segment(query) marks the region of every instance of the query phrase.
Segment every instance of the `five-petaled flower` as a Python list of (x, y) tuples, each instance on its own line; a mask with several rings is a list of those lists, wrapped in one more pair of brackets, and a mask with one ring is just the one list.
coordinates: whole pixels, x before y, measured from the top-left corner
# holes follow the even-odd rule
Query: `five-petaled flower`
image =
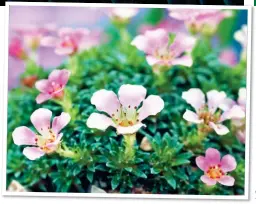
[(242, 60), (246, 60), (247, 52), (247, 46), (248, 30), (247, 25), (243, 25), (240, 30), (236, 31), (234, 35), (234, 37), (241, 45), (242, 49), (241, 58)]
[(40, 104), (50, 99), (55, 98), (62, 98), (64, 94), (64, 89), (68, 81), (70, 75), (70, 71), (64, 69), (62, 70), (56, 70), (52, 71), (48, 78), (49, 79), (46, 79), (40, 80), (35, 83), (35, 86), (41, 93), (37, 96), (36, 101), (39, 105)]
[(223, 19), (233, 16), (231, 11), (224, 11), (217, 9), (206, 9), (202, 10), (196, 9), (169, 9), (170, 13), (169, 12), (169, 16), (178, 20), (183, 20), (185, 24), (192, 33), (202, 33), (207, 35), (211, 35), (215, 33), (217, 29), (217, 27)]
[(149, 65), (153, 66), (158, 64), (159, 65), (167, 66), (176, 65), (182, 65), (190, 67), (193, 63), (192, 58), (188, 52), (191, 52), (195, 44), (196, 40), (195, 38), (181, 33), (177, 34), (173, 42), (171, 44), (169, 38), (169, 34), (166, 30), (162, 29), (158, 29), (150, 31), (146, 31), (144, 35), (140, 35), (136, 36), (134, 40), (130, 43), (135, 46), (140, 50), (144, 51), (146, 55), (146, 59)]
[(190, 122), (201, 125), (199, 130), (202, 132), (209, 132), (213, 130), (219, 135), (224, 135), (228, 133), (229, 129), (221, 123), (226, 120), (234, 118), (245, 118), (244, 112), (239, 105), (235, 105), (226, 111), (221, 108), (224, 103), (226, 98), (226, 94), (222, 91), (220, 92), (216, 90), (212, 90), (207, 93), (207, 104), (205, 101), (205, 95), (200, 89), (196, 88), (192, 88), (182, 94), (182, 98), (195, 109), (196, 113), (190, 110), (186, 110), (183, 116), (184, 119)]
[(61, 115), (53, 118), (52, 125), (51, 123), (52, 113), (49, 109), (40, 108), (33, 112), (30, 119), (32, 123), (38, 132), (40, 134), (37, 134), (27, 127), (26, 126), (22, 126), (15, 129), (12, 135), (14, 143), (17, 145), (27, 145), (32, 146), (24, 148), (23, 153), (28, 159), (33, 160), (37, 159), (43, 156), (43, 155), (52, 153), (56, 151), (59, 146), (63, 134), (59, 132), (69, 123), (70, 119), (70, 114), (62, 112)]
[(12, 39), (9, 46), (9, 52), (10, 56), (11, 56), (18, 59), (25, 60), (28, 58), (27, 54), (22, 41), (20, 38), (16, 37)]
[[(146, 126), (141, 122), (150, 115), (155, 115), (161, 111), (164, 107), (164, 102), (159, 96), (153, 95), (148, 96), (145, 100), (146, 94), (146, 90), (143, 86), (139, 85), (133, 85), (127, 84), (121, 86), (118, 93), (119, 98), (113, 91), (109, 91), (104, 89), (98, 91), (94, 93), (91, 99), (91, 103), (96, 106), (97, 109), (104, 112), (108, 114), (108, 116), (104, 115), (106, 114), (92, 113), (87, 121), (87, 126), (90, 128), (94, 128), (99, 129), (105, 131), (110, 125), (116, 128), (118, 134), (128, 135), (136, 133), (141, 127)], [(143, 103), (141, 107), (139, 109), (140, 103)]]
[(100, 36), (98, 32), (96, 33), (87, 29), (79, 28), (80, 29), (65, 28), (61, 28), (58, 32), (58, 37), (49, 36), (45, 37), (41, 40), (42, 45), (45, 46), (51, 47), (55, 47), (55, 53), (59, 55), (70, 55), (70, 56), (78, 52), (89, 49), (99, 44), (100, 39), (99, 36)]
[(227, 175), (227, 173), (232, 171), (236, 169), (237, 164), (235, 159), (234, 157), (230, 155), (226, 155), (221, 158), (220, 152), (217, 150), (213, 148), (208, 148), (205, 153), (205, 157), (203, 156), (198, 156), (196, 159), (196, 163), (199, 168), (203, 171), (204, 171), (204, 175), (201, 176), (201, 180), (207, 185), (210, 186), (215, 185), (217, 182), (223, 185), (229, 186), (233, 186), (235, 181), (235, 179), (231, 176)]

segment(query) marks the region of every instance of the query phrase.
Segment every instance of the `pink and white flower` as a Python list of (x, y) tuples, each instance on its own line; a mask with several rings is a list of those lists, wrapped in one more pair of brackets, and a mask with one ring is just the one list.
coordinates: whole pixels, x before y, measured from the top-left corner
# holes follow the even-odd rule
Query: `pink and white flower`
[(111, 19), (115, 21), (122, 22), (128, 21), (133, 17), (139, 12), (139, 9), (137, 8), (126, 8), (122, 7), (124, 8), (113, 8), (108, 11), (108, 14)]
[(46, 154), (49, 154), (55, 152), (61, 143), (61, 139), (63, 135), (60, 131), (69, 123), (70, 119), (70, 115), (63, 112), (60, 116), (54, 117), (51, 124), (52, 113), (49, 109), (40, 108), (33, 112), (30, 118), (32, 123), (37, 130), (38, 134), (33, 131), (26, 126), (22, 126), (15, 129), (12, 135), (14, 143), (17, 145), (30, 145), (24, 148), (23, 153), (28, 159), (33, 160), (37, 159), (41, 157)]
[(58, 55), (72, 55), (78, 52), (89, 49), (99, 44), (100, 38), (97, 31), (96, 35), (94, 32), (87, 29), (81, 29), (83, 28), (78, 29), (66, 28), (61, 28), (58, 33), (58, 37), (48, 36), (49, 37), (44, 37), (41, 42), (43, 46), (54, 47), (55, 47), (55, 53)]
[(226, 48), (228, 49), (224, 49), (220, 54), (219, 57), (219, 61), (223, 64), (228, 66), (233, 67), (238, 63), (238, 61), (235, 51), (231, 48)]
[(246, 52), (248, 39), (248, 30), (247, 25), (243, 25), (241, 29), (235, 32), (234, 37), (237, 41), (241, 44), (242, 48), (241, 58), (242, 60), (246, 60), (246, 56), (247, 56)]
[(233, 186), (235, 182), (235, 179), (231, 176), (226, 174), (236, 169), (237, 165), (236, 161), (234, 157), (228, 154), (224, 156), (221, 158), (220, 152), (216, 149), (212, 148), (208, 148), (205, 153), (205, 157), (203, 156), (198, 156), (196, 159), (196, 163), (199, 168), (203, 171), (204, 171), (204, 175), (201, 176), (201, 181), (203, 181), (206, 185), (211, 186), (216, 184), (217, 182), (223, 185), (228, 186)]
[(23, 43), (20, 38), (16, 37), (12, 39), (10, 44), (9, 47), (9, 55), (15, 58), (22, 60), (26, 60), (27, 58), (28, 57), (25, 49)]
[[(135, 37), (135, 39), (130, 43), (135, 46), (146, 54), (146, 59), (149, 65), (153, 66), (158, 64), (159, 65), (167, 66), (176, 65), (181, 65), (190, 67), (193, 63), (192, 58), (189, 53), (191, 52), (195, 44), (196, 39), (190, 36), (185, 36), (187, 35), (181, 33), (177, 34), (174, 40), (170, 45), (169, 40), (169, 34), (166, 30), (162, 29), (158, 29), (153, 31), (146, 31), (144, 35), (139, 35)], [(183, 53), (188, 52), (185, 54)]]
[[(110, 125), (116, 128), (118, 134), (128, 135), (136, 133), (142, 126), (147, 126), (141, 122), (149, 116), (158, 114), (164, 107), (164, 102), (159, 96), (155, 95), (150, 95), (145, 100), (146, 94), (146, 90), (143, 86), (139, 85), (133, 85), (127, 84), (121, 86), (118, 93), (118, 97), (113, 91), (109, 91), (104, 89), (98, 91), (94, 93), (91, 99), (91, 103), (96, 106), (97, 109), (106, 113), (108, 115), (97, 113), (92, 113), (87, 121), (87, 126), (90, 128), (94, 128), (105, 131)], [(142, 102), (142, 105), (139, 109), (139, 107)]]
[(243, 118), (244, 114), (243, 110), (237, 105), (223, 112), (221, 108), (226, 98), (226, 94), (222, 91), (220, 92), (216, 90), (212, 90), (207, 93), (207, 104), (206, 102), (204, 93), (200, 89), (196, 88), (192, 88), (182, 94), (182, 98), (195, 109), (196, 112), (187, 109), (183, 116), (184, 119), (192, 123), (200, 125), (200, 131), (205, 132), (209, 132), (213, 130), (219, 135), (223, 135), (228, 134), (229, 130), (226, 126), (221, 123), (227, 120), (234, 118)]
[(233, 15), (231, 11), (224, 11), (216, 9), (167, 9), (170, 11), (169, 16), (172, 16), (171, 17), (179, 20), (183, 20), (185, 24), (192, 33), (203, 33), (207, 35), (211, 35), (216, 32), (218, 26), (222, 20)]
[(36, 101), (39, 105), (40, 104), (50, 99), (55, 98), (59, 98), (63, 97), (64, 93), (64, 89), (68, 81), (70, 75), (70, 71), (64, 69), (62, 70), (56, 70), (52, 71), (48, 78), (49, 79), (46, 79), (40, 80), (35, 83), (35, 86), (41, 93), (37, 96)]

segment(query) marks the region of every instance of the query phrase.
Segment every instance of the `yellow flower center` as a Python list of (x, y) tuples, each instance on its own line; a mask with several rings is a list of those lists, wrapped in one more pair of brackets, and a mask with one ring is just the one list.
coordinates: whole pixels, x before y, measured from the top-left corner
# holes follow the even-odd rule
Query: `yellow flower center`
[(48, 134), (43, 135), (45, 136), (37, 135), (36, 136), (35, 141), (37, 146), (46, 153), (51, 153), (53, 150), (48, 147), (47, 146), (47, 145), (52, 143), (56, 141), (56, 136), (51, 129), (47, 129), (49, 130)]
[(214, 166), (210, 166), (208, 170), (207, 171), (207, 176), (212, 179), (219, 179), (224, 175), (226, 174), (222, 171), (222, 170), (220, 165), (216, 165)]
[(139, 122), (138, 118), (137, 107), (133, 107), (129, 106), (127, 108), (123, 107), (120, 107), (122, 108), (116, 110), (116, 112), (112, 114), (112, 118), (114, 122), (118, 125), (123, 127), (127, 127), (135, 125), (138, 121)]

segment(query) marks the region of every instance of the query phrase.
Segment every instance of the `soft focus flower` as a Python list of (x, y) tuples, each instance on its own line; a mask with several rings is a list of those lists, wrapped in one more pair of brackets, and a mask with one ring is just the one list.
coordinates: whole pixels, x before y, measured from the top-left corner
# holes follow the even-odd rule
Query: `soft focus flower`
[(247, 46), (248, 30), (247, 25), (243, 25), (241, 29), (241, 30), (236, 31), (234, 35), (234, 38), (241, 44), (242, 48), (241, 58), (242, 60), (246, 60), (246, 56), (247, 56), (246, 52)]
[(195, 112), (188, 110), (184, 113), (183, 118), (188, 121), (197, 124), (201, 124), (202, 126), (200, 130), (202, 132), (209, 132), (213, 129), (219, 135), (224, 135), (228, 133), (229, 129), (221, 123), (226, 120), (234, 118), (244, 118), (245, 116), (243, 111), (240, 107), (236, 105), (226, 111), (222, 111), (222, 105), (226, 99), (226, 95), (222, 90), (221, 92), (214, 90), (207, 92), (207, 104), (206, 102), (204, 93), (200, 89), (196, 88), (192, 88), (182, 94), (182, 98), (195, 109)]
[(219, 61), (223, 64), (227, 65), (231, 67), (234, 67), (238, 62), (237, 57), (235, 51), (231, 48), (226, 48), (228, 49), (224, 49), (220, 54), (219, 57)]
[(52, 125), (51, 122), (52, 113), (49, 109), (40, 108), (33, 112), (30, 118), (32, 123), (38, 132), (38, 134), (35, 133), (26, 126), (22, 126), (15, 129), (12, 135), (14, 143), (17, 145), (30, 145), (31, 147), (24, 148), (23, 153), (28, 159), (33, 160), (37, 159), (43, 156), (43, 155), (52, 153), (56, 151), (61, 141), (63, 135), (59, 132), (70, 122), (70, 115), (64, 112), (59, 116), (53, 118)]
[(139, 9), (137, 8), (113, 8), (109, 10), (108, 9), (108, 14), (110, 18), (114, 21), (119, 22), (125, 22), (123, 23), (127, 22), (139, 12)]
[(246, 112), (246, 88), (240, 88), (239, 90), (237, 102), (231, 99), (227, 98), (221, 106), (222, 109), (227, 111), (231, 109), (235, 106), (239, 106), (240, 109), (244, 117), (236, 117), (232, 118), (232, 124), (235, 130), (235, 133), (237, 137), (240, 142), (245, 143), (246, 129), (246, 116), (245, 118)]
[(152, 66), (157, 64), (165, 66), (178, 65), (191, 66), (193, 62), (192, 61), (192, 57), (188, 54), (184, 54), (184, 52), (190, 52), (193, 48), (196, 41), (194, 37), (187, 36), (184, 34), (177, 34), (174, 40), (170, 45), (169, 40), (169, 35), (167, 31), (163, 29), (159, 29), (152, 31), (146, 31), (144, 35), (140, 35), (136, 36), (134, 40), (130, 43), (135, 46), (140, 50), (144, 51), (147, 56), (146, 57), (148, 64)]
[(17, 181), (16, 180), (12, 180), (9, 186), (8, 187), (7, 191), (10, 192), (28, 192), (28, 189), (27, 189)]
[[(136, 133), (141, 127), (146, 126), (141, 122), (150, 115), (155, 115), (161, 111), (164, 107), (164, 102), (159, 96), (153, 95), (148, 96), (145, 100), (146, 94), (146, 90), (143, 86), (126, 84), (121, 86), (118, 93), (118, 97), (113, 91), (109, 91), (104, 89), (98, 91), (94, 93), (91, 99), (91, 103), (96, 106), (97, 109), (106, 113), (107, 115), (104, 114), (94, 113), (91, 114), (87, 121), (87, 126), (90, 128), (94, 128), (99, 129), (105, 131), (110, 125), (116, 128), (118, 134), (123, 134), (123, 135)], [(142, 102), (142, 107), (138, 108)]]
[(25, 52), (24, 46), (20, 38), (16, 37), (11, 39), (11, 42), (9, 46), (9, 55), (17, 59), (24, 60), (26, 60), (28, 56), (27, 55), (26, 50)]
[(37, 26), (30, 26), (26, 25), (25, 27), (24, 25), (19, 27), (14, 28), (14, 31), (23, 38), (24, 42), (25, 45), (29, 48), (33, 50), (37, 50), (39, 47), (41, 43), (41, 39), (46, 35), (48, 35), (52, 32), (55, 31), (55, 26), (53, 25), (46, 25), (41, 27)]
[(141, 142), (140, 147), (142, 150), (147, 151), (151, 151), (152, 150), (152, 146), (150, 142), (147, 138), (148, 137), (144, 137)]
[(49, 37), (44, 37), (41, 42), (43, 46), (55, 47), (55, 53), (59, 55), (72, 55), (78, 52), (89, 49), (99, 44), (100, 38), (100, 36), (98, 32), (96, 34), (92, 31), (87, 30), (82, 28), (78, 29), (66, 28), (61, 28), (58, 33), (58, 37), (48, 36)]
[(230, 11), (224, 11), (217, 9), (169, 9), (170, 13), (169, 14), (171, 17), (179, 20), (183, 20), (185, 24), (192, 33), (202, 33), (206, 35), (211, 35), (215, 33), (220, 22), (224, 19), (232, 16), (232, 12)]
[(48, 78), (49, 79), (46, 79), (40, 80), (36, 82), (35, 86), (41, 93), (37, 96), (36, 101), (39, 105), (40, 104), (52, 98), (59, 98), (63, 97), (64, 91), (64, 89), (68, 81), (70, 75), (70, 71), (64, 69), (62, 70), (56, 70), (52, 71)]
[(227, 175), (227, 173), (232, 171), (236, 169), (237, 164), (235, 158), (232, 156), (228, 154), (221, 158), (220, 152), (216, 149), (212, 148), (208, 148), (205, 153), (205, 157), (203, 156), (198, 156), (196, 159), (196, 163), (199, 168), (203, 171), (204, 171), (204, 175), (200, 177), (202, 178), (201, 179), (206, 185), (211, 186), (216, 184), (217, 182), (223, 185), (228, 186), (233, 186), (235, 181), (235, 179), (231, 176)]

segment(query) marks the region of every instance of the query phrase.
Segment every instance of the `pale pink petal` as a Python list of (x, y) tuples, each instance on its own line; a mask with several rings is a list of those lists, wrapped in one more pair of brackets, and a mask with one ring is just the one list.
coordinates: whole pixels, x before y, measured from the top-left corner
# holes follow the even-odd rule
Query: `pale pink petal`
[(116, 94), (112, 91), (108, 91), (108, 90), (103, 89), (94, 93), (91, 99), (91, 103), (96, 106), (96, 108), (100, 111), (106, 112), (107, 113), (111, 116), (118, 110), (120, 109), (120, 103), (118, 99)]
[(49, 133), (50, 124), (52, 115), (52, 112), (49, 110), (44, 108), (40, 108), (33, 112), (30, 118), (32, 123), (37, 130), (41, 135), (44, 135)]
[(235, 101), (229, 98), (225, 98), (227, 99), (224, 99), (222, 104), (220, 104), (219, 108), (224, 111), (226, 111), (232, 108), (236, 103)]
[(54, 82), (63, 86), (65, 86), (67, 83), (71, 73), (69, 70), (64, 69), (62, 70), (53, 70), (49, 76), (48, 79), (50, 82)]
[[(170, 51), (175, 54), (175, 57), (178, 57), (185, 52), (191, 52), (193, 48), (194, 47), (196, 42), (196, 38), (195, 38), (191, 36), (185, 35), (187, 34), (178, 33), (175, 38), (173, 43), (172, 43), (170, 47)], [(192, 59), (191, 60), (192, 62)]]
[(244, 109), (240, 106), (236, 105), (235, 104), (232, 108), (226, 111), (222, 114), (220, 119), (219, 122), (222, 122), (229, 119), (239, 120), (245, 118), (245, 113)]
[(244, 131), (240, 131), (240, 130), (236, 132), (236, 135), (238, 139), (241, 143), (245, 144), (246, 133), (244, 129)]
[(235, 182), (235, 180), (232, 176), (228, 176), (227, 175), (223, 176), (217, 181), (221, 184), (227, 186), (233, 186)]
[(204, 121), (201, 119), (199, 119), (198, 115), (195, 113), (189, 110), (185, 110), (187, 111), (183, 114), (183, 119), (188, 120), (186, 121), (198, 124), (202, 123)]
[(47, 37), (43, 37), (40, 42), (41, 42), (42, 47), (43, 46), (50, 47), (55, 47), (57, 45), (58, 41), (58, 39), (54, 37), (48, 36)]
[(36, 144), (35, 139), (36, 139), (36, 135), (33, 131), (28, 128), (24, 126), (23, 126), (16, 128), (13, 132), (12, 134), (13, 140), (16, 145), (34, 145)]
[(142, 51), (147, 52), (148, 50), (148, 42), (145, 36), (141, 35), (139, 35), (135, 37), (131, 43), (131, 45), (135, 46), (138, 49)]
[(64, 38), (62, 37), (68, 36), (73, 34), (74, 30), (74, 29), (67, 27), (62, 27), (64, 28), (60, 28), (58, 31), (58, 33), (59, 37)]
[(192, 57), (190, 55), (187, 55), (183, 56), (179, 58), (174, 59), (172, 62), (173, 65), (181, 65), (189, 67), (191, 67), (193, 63)]
[(230, 155), (225, 155), (221, 160), (221, 169), (225, 172), (229, 172), (235, 170), (237, 165), (236, 161), (234, 157)]
[(127, 85), (122, 85), (119, 90), (118, 93), (120, 103), (125, 107), (130, 107), (128, 106), (134, 107), (138, 107), (143, 100), (145, 99), (147, 90), (142, 86), (140, 85), (135, 85), (125, 84)]
[(98, 129), (104, 131), (110, 126), (116, 127), (114, 126), (116, 126), (112, 120), (112, 119), (108, 117), (105, 115), (97, 113), (92, 113), (89, 117), (87, 121), (87, 123), (86, 123), (89, 128), (93, 128)]
[(44, 79), (40, 80), (35, 83), (36, 90), (37, 88), (40, 92), (44, 93), (47, 93), (49, 89), (49, 84), (48, 80)]
[(202, 171), (206, 171), (208, 168), (208, 164), (205, 159), (206, 158), (202, 156), (198, 156), (197, 158), (196, 156), (196, 164)]
[(64, 112), (62, 112), (60, 116), (54, 117), (52, 124), (52, 129), (55, 133), (56, 134), (57, 134), (69, 123), (71, 118), (69, 114)]
[(151, 66), (152, 66), (161, 62), (162, 62), (162, 61), (158, 59), (153, 56), (147, 55), (149, 56), (146, 56), (147, 63)]
[(182, 98), (189, 104), (197, 111), (201, 108), (203, 108), (205, 104), (205, 96), (204, 94), (200, 89), (196, 88), (192, 88), (187, 91), (182, 93)]
[(59, 47), (55, 49), (55, 53), (58, 55), (69, 55), (73, 53), (74, 52), (74, 48), (72, 47), (64, 47), (66, 48), (62, 47)]
[(205, 153), (205, 162), (206, 160), (207, 164), (212, 165), (216, 165), (220, 163), (221, 156), (219, 151), (216, 149), (212, 148), (208, 148)]
[(36, 102), (39, 104), (40, 104), (52, 98), (52, 95), (44, 93), (40, 93), (36, 98)]
[(141, 127), (145, 127), (146, 125), (142, 123), (138, 123), (138, 124), (131, 126), (125, 127), (121, 126), (117, 126), (117, 134), (127, 135), (128, 134), (133, 134), (137, 132)]
[(142, 107), (138, 110), (139, 114), (139, 120), (141, 121), (145, 119), (146, 118), (151, 115), (155, 115), (159, 113), (164, 107), (164, 102), (162, 98), (158, 96), (154, 95), (149, 95), (143, 102), (143, 103)]
[(229, 133), (229, 129), (225, 126), (221, 124), (216, 124), (212, 122), (210, 122), (209, 125), (212, 129), (213, 128), (218, 135), (224, 135), (228, 133)]
[(211, 113), (215, 113), (216, 109), (220, 107), (218, 106), (221, 106), (226, 98), (226, 96), (225, 92), (222, 91), (220, 92), (216, 90), (212, 90), (208, 92), (207, 91), (208, 106), (209, 110)]
[(205, 175), (202, 175), (200, 179), (207, 185), (210, 186), (215, 185), (217, 183), (216, 180), (212, 179)]
[(239, 94), (238, 101), (239, 105), (240, 105), (245, 108), (246, 106), (246, 88), (240, 88), (239, 91), (238, 96)]
[(41, 148), (35, 147), (26, 147), (25, 149), (24, 147), (23, 153), (28, 159), (33, 160), (37, 159), (41, 157), (45, 154), (42, 150), (39, 149)]

